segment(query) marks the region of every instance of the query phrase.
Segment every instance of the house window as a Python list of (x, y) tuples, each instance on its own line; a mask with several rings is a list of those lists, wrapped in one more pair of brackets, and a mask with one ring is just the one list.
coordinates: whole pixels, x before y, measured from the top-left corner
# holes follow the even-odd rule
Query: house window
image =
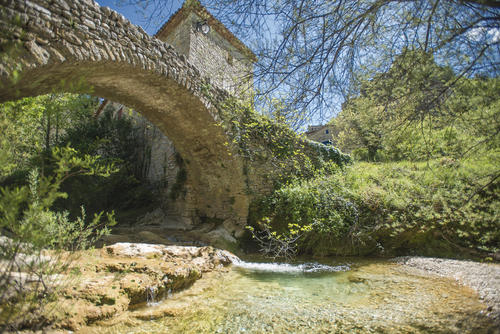
[(329, 134), (329, 129), (326, 129), (325, 132), (325, 134)]

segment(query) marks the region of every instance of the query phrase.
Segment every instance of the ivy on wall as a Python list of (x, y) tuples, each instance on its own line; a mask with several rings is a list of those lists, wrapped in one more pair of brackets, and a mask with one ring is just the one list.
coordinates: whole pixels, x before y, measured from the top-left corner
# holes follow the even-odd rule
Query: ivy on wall
[(327, 168), (333, 163), (338, 166), (343, 166), (351, 162), (351, 158), (334, 147), (328, 146), (308, 140), (303, 135), (299, 135), (284, 124), (280, 124), (269, 118), (260, 114), (249, 104), (245, 104), (234, 98), (229, 98), (217, 106), (222, 120), (220, 124), (231, 139), (227, 144), (232, 146), (234, 150), (244, 159), (245, 163), (251, 166), (265, 166), (276, 185), (282, 184), (294, 178), (308, 178), (313, 177), (316, 171)]

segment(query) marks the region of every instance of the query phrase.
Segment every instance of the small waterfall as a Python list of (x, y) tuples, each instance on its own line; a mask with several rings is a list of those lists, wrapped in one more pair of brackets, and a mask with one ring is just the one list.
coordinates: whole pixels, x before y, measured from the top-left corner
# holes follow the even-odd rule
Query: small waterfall
[(150, 286), (146, 288), (146, 302), (147, 306), (153, 306), (158, 304), (157, 297), (158, 288), (155, 286)]
[(259, 271), (263, 271), (285, 273), (303, 273), (326, 272), (339, 272), (351, 270), (350, 269), (349, 265), (345, 265), (331, 266), (318, 263), (315, 262), (299, 264), (277, 263), (269, 263), (247, 262), (237, 259), (239, 260), (233, 260), (233, 265), (237, 267), (253, 270)]

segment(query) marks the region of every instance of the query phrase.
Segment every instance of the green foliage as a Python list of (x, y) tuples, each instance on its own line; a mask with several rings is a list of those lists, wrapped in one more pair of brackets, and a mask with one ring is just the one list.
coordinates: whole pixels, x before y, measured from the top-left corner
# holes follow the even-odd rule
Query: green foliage
[[(302, 178), (305, 174), (295, 173), (298, 177), (292, 181), (283, 183), (273, 194), (255, 203), (251, 218), (253, 236), (261, 243), (274, 246), (274, 252), (279, 253), (284, 240), (292, 253), (337, 254), (403, 254), (414, 253), (439, 256), (478, 255), (499, 251), (498, 214), (499, 210), (500, 104), (500, 78), (466, 78), (456, 76), (450, 68), (437, 65), (429, 53), (406, 50), (396, 58), (388, 71), (360, 82), (359, 93), (346, 101), (341, 112), (332, 122), (339, 134), (338, 146), (360, 160), (387, 162), (382, 164), (357, 163), (342, 169), (331, 168), (322, 173), (312, 167), (307, 179)], [(293, 226), (311, 227), (297, 238)], [(260, 247), (268, 252), (270, 248)]]
[(138, 207), (145, 210), (155, 203), (153, 190), (147, 183), (139, 181), (144, 171), (139, 159), (144, 143), (140, 141), (138, 132), (129, 118), (115, 119), (109, 111), (97, 119), (92, 116), (98, 99), (85, 95), (52, 94), (0, 104), (0, 229), (0, 332), (40, 328), (50, 323), (50, 313), (59, 290), (76, 279), (66, 268), (77, 258), (80, 250), (88, 248), (98, 239), (109, 232), (108, 227), (115, 223), (114, 212), (103, 216), (102, 210), (118, 209), (118, 213), (124, 216)]
[(312, 224), (302, 226), (298, 224), (288, 224), (288, 230), (282, 233), (278, 233), (272, 228), (270, 219), (267, 217), (258, 222), (258, 229), (256, 229), (251, 226), (246, 227), (251, 234), (253, 239), (259, 244), (261, 252), (265, 255), (272, 258), (283, 258), (289, 260), (296, 256), (298, 249), (298, 240), (302, 237), (304, 233), (310, 232), (312, 229)]
[(83, 206), (80, 216), (71, 221), (68, 212), (58, 212), (51, 210), (56, 199), (68, 197), (66, 193), (60, 191), (60, 186), (68, 177), (80, 174), (95, 174), (106, 176), (112, 171), (112, 167), (96, 163), (96, 158), (89, 156), (82, 158), (76, 156), (76, 151), (70, 148), (57, 148), (52, 152), (55, 163), (54, 176), (41, 176), (36, 168), (29, 173), (28, 184), (20, 187), (0, 187), (0, 259), (2, 263), (0, 274), (0, 330), (18, 330), (25, 326), (34, 327), (44, 325), (48, 310), (44, 307), (53, 300), (57, 290), (71, 281), (68, 275), (64, 278), (58, 274), (65, 274), (68, 264), (75, 259), (76, 253), (66, 253), (65, 250), (76, 251), (86, 249), (102, 236), (109, 233), (108, 227), (115, 224), (113, 214), (107, 214), (106, 222), (101, 222), (102, 214), (95, 215), (91, 221), (87, 221)]
[(281, 124), (285, 124), (293, 130), (298, 131), (303, 124), (307, 121), (304, 114), (295, 109), (291, 108), (285, 103), (284, 99), (270, 98), (264, 95), (260, 96), (257, 103), (260, 105), (260, 109), (265, 116), (271, 119), (276, 123)]
[(16, 134), (17, 138), (13, 136), (8, 138), (18, 141), (21, 145), (20, 150), (29, 152), (35, 150), (48, 149), (59, 141), (61, 136), (71, 125), (84, 119), (92, 108), (95, 107), (96, 99), (86, 95), (64, 94), (49, 94), (36, 97), (25, 98), (14, 102), (7, 102), (1, 105), (0, 112), (2, 119), (8, 121), (10, 126), (13, 127), (12, 132)]
[(472, 79), (456, 77), (449, 68), (438, 66), (430, 55), (420, 52), (406, 51), (397, 58), (389, 70), (361, 83), (359, 95), (352, 97), (345, 103), (341, 112), (333, 121), (339, 131), (338, 145), (343, 151), (351, 152), (357, 160), (378, 161), (410, 160), (417, 161), (445, 156), (458, 158), (472, 150), (484, 150), (498, 147), (500, 119), (500, 78), (478, 78)]
[(114, 209), (119, 217), (124, 217), (134, 210), (146, 210), (156, 203), (155, 188), (144, 179), (144, 160), (150, 158), (142, 153), (147, 150), (146, 143), (140, 138), (140, 134), (131, 118), (127, 117), (115, 118), (112, 109), (106, 109), (97, 119), (91, 113), (79, 122), (75, 122), (66, 132), (60, 141), (60, 145), (70, 145), (75, 148), (80, 156), (87, 155), (98, 155), (100, 163), (113, 164), (118, 170), (107, 178), (96, 176), (82, 176), (70, 179), (63, 187), (70, 195), (68, 200), (57, 202), (58, 206), (66, 208), (73, 214), (78, 214), (80, 205), (83, 203), (90, 212), (96, 212)]
[(422, 253), (438, 253), (443, 252), (448, 255), (478, 251), (493, 252), (498, 251), (500, 236), (498, 229), (499, 200), (498, 196), (499, 182), (491, 176), (497, 174), (499, 157), (498, 152), (461, 161), (445, 158), (432, 162), (428, 165), (407, 163), (375, 165), (362, 165), (345, 179), (347, 187), (360, 194), (360, 210), (366, 212), (367, 219), (373, 219), (376, 227), (376, 237), (389, 249), (415, 249)]
[(336, 245), (342, 245), (342, 240), (347, 236), (352, 234), (357, 228), (358, 214), (356, 206), (349, 200), (343, 197), (340, 185), (336, 179), (318, 175), (316, 179), (306, 180), (298, 179), (282, 187), (274, 192), (272, 196), (264, 198), (260, 204), (261, 213), (265, 218), (259, 220), (257, 228), (262, 229), (262, 222), (268, 220), (267, 229), (271, 230), (269, 241), (274, 238), (283, 239), (295, 238), (300, 230), (300, 237), (295, 240), (295, 245), (301, 253), (322, 253), (326, 248), (330, 252), (335, 249)]
[[(65, 135), (61, 137), (60, 145), (65, 145), (69, 144), (81, 153), (94, 155), (98, 154), (103, 159), (109, 161), (114, 161), (123, 165), (128, 160), (133, 160), (136, 156), (136, 139), (133, 134), (134, 126), (130, 118), (123, 117), (119, 118), (113, 117), (113, 109), (106, 109), (98, 118), (94, 117), (91, 110), (87, 110), (85, 117), (76, 122), (66, 129)], [(130, 172), (135, 172), (131, 169)]]
[(80, 213), (80, 208), (83, 204), (91, 215), (101, 211), (117, 210), (119, 216), (123, 210), (146, 209), (155, 203), (154, 190), (143, 178), (144, 172), (144, 159), (141, 154), (145, 144), (130, 118), (126, 117), (118, 118), (113, 117), (113, 110), (105, 110), (98, 119), (94, 117), (97, 99), (86, 95), (64, 94), (51, 94), (0, 104), (0, 127), (2, 131), (0, 153), (0, 185), (23, 185), (30, 170), (37, 167), (43, 175), (48, 175), (57, 167), (51, 150), (70, 146), (74, 149), (74, 158), (87, 159), (92, 156), (96, 163), (115, 166), (113, 172), (109, 177), (103, 177), (97, 174), (78, 173), (62, 184), (62, 190), (70, 195), (66, 198), (59, 198), (54, 204), (56, 208), (70, 211), (70, 217), (77, 217)]
[(360, 162), (332, 175), (318, 175), (314, 180), (293, 182), (276, 191), (272, 196), (262, 201), (259, 213), (254, 216), (254, 223), (260, 217), (269, 217), (271, 229), (277, 235), (290, 235), (289, 223), (301, 226), (312, 226), (312, 230), (297, 240), (298, 253), (369, 255), (417, 254), (439, 256), (475, 256), (500, 250), (500, 232), (498, 228), (499, 196), (500, 182), (494, 177), (500, 160), (499, 152), (461, 161), (445, 158), (424, 163), (399, 162), (373, 164)]
[(62, 94), (50, 94), (36, 97), (26, 98), (13, 102), (7, 102), (0, 105), (0, 118), (1, 144), (0, 159), (5, 162), (0, 169), (0, 181), (12, 172), (30, 169), (34, 159), (39, 158), (42, 153), (50, 151), (51, 147), (58, 144), (69, 127), (85, 118), (95, 103), (95, 99), (86, 95)]
[(232, 143), (227, 144), (233, 146), (240, 156), (244, 158), (248, 163), (262, 162), (274, 167), (269, 176), (279, 184), (296, 177), (309, 178), (313, 176), (316, 171), (328, 166), (330, 162), (342, 166), (350, 162), (350, 157), (344, 154), (335, 148), (315, 143), (296, 133), (283, 123), (279, 124), (274, 120), (257, 113), (252, 106), (242, 105), (238, 100), (228, 99), (219, 107), (223, 120), (221, 124), (232, 139)]

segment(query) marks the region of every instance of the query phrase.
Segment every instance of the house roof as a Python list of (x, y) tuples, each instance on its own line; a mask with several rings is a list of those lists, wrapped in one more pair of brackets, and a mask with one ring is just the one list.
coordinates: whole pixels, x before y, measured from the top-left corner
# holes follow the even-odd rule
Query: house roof
[(185, 1), (181, 8), (174, 13), (169, 19), (158, 31), (155, 36), (160, 38), (170, 33), (188, 16), (190, 12), (194, 12), (203, 19), (207, 21), (207, 23), (233, 46), (245, 55), (253, 62), (257, 61), (256, 55), (227, 28), (218, 20), (197, 0), (185, 0)]

